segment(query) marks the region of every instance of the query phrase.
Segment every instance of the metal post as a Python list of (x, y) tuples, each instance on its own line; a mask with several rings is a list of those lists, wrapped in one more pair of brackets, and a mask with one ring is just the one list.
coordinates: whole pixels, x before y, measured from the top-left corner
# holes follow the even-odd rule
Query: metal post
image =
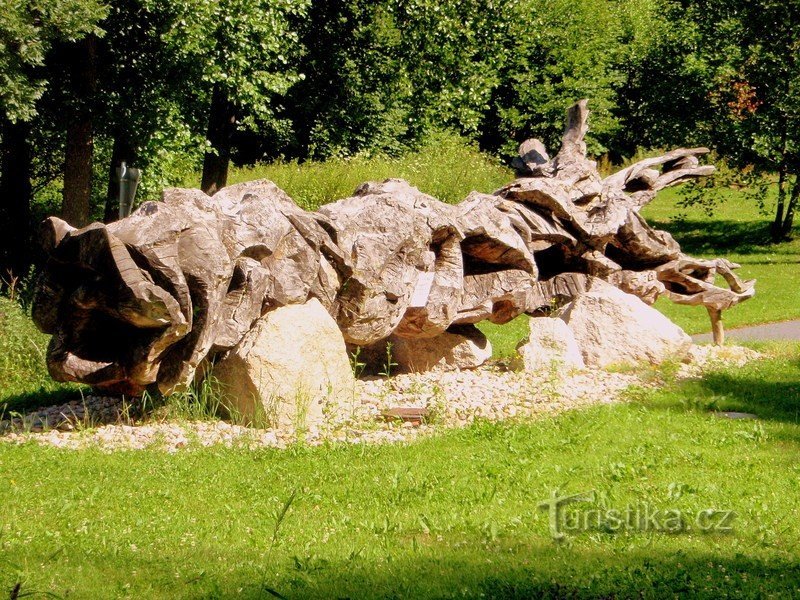
[(141, 170), (133, 167), (127, 167), (126, 162), (122, 161), (121, 166), (116, 169), (119, 183), (119, 219), (129, 216), (132, 210), (138, 184), (141, 178)]

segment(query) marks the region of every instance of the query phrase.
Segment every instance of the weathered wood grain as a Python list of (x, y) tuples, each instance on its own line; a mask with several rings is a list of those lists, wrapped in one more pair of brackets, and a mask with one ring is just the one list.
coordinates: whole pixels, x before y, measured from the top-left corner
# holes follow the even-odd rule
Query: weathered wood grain
[[(677, 303), (706, 305), (720, 330), (720, 312), (754, 295), (754, 283), (736, 277), (736, 265), (723, 259), (701, 260), (687, 257), (668, 233), (651, 228), (638, 212), (662, 188), (713, 173), (713, 167), (699, 165), (706, 148), (680, 149), (639, 162), (603, 179), (586, 153), (588, 107), (584, 100), (569, 109), (561, 147), (553, 159), (539, 140), (524, 141), (514, 165), (520, 177), (491, 195), (474, 192), (457, 206), (444, 204), (399, 179), (365, 183), (351, 196), (310, 212), (302, 210), (271, 181), (257, 181), (231, 186), (210, 197), (197, 190), (166, 189), (160, 202), (146, 202), (130, 217), (109, 225), (95, 223), (77, 230), (57, 218), (48, 219), (41, 233), (47, 260), (38, 284), (33, 316), (40, 328), (53, 336), (48, 351), (49, 372), (58, 380), (82, 381), (107, 390), (136, 395), (152, 385), (167, 392), (188, 384), (203, 361), (237, 346), (259, 318), (280, 306), (303, 304), (314, 297), (332, 315), (349, 346), (370, 346), (387, 339), (431, 339), (453, 328), (487, 320), (502, 324), (521, 314), (541, 315), (596, 286), (614, 285), (651, 303), (662, 294)], [(726, 280), (727, 288), (715, 286), (716, 274)]]

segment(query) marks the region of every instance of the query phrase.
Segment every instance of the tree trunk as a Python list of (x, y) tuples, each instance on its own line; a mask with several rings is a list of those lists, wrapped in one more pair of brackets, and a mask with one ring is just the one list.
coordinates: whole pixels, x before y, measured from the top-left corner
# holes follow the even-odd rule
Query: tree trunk
[(772, 241), (776, 243), (782, 240), (782, 234), (784, 214), (786, 190), (786, 162), (784, 159), (779, 166), (778, 190), (777, 197), (777, 202), (775, 216), (770, 231)]
[(88, 36), (72, 49), (71, 66), (72, 90), (76, 104), (67, 127), (63, 187), (62, 218), (70, 224), (79, 227), (87, 224), (90, 219), (90, 208), (92, 176), (93, 141), (93, 125), (92, 104), (96, 83), (95, 55), (96, 49), (96, 37)]
[(63, 189), (62, 218), (70, 224), (76, 227), (81, 227), (89, 223), (90, 217), (91, 184), (92, 172), (93, 142), (92, 124), (90, 119), (82, 119), (69, 125), (67, 131), (65, 164), (64, 168)]
[(3, 233), (0, 237), (0, 277), (9, 281), (12, 276), (21, 277), (26, 274), (32, 262), (30, 247), (31, 209), (31, 185), (30, 181), (31, 163), (31, 153), (28, 140), (29, 124), (21, 122), (13, 123), (4, 119), (2, 126), (2, 146), (0, 146), (0, 220), (3, 224)]
[(798, 201), (800, 198), (800, 176), (796, 175), (790, 199), (786, 209), (786, 213), (783, 221), (782, 230), (782, 239), (789, 239), (791, 236), (793, 225), (793, 220)]
[(130, 142), (130, 137), (123, 133), (118, 132), (115, 136), (113, 144), (111, 160), (109, 165), (108, 176), (106, 200), (104, 214), (104, 222), (109, 223), (119, 219), (119, 182), (117, 178), (117, 169), (124, 160), (131, 167), (136, 159), (136, 152)]
[(214, 150), (205, 154), (203, 168), (201, 189), (211, 196), (226, 185), (232, 145), (232, 137), (235, 131), (236, 123), (235, 107), (229, 100), (226, 92), (219, 87), (215, 86), (212, 97), (207, 134), (207, 138)]

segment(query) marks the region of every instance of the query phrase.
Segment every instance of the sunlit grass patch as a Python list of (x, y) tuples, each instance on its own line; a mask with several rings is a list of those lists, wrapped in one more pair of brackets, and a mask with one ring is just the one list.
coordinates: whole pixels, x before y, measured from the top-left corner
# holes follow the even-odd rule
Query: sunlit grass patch
[[(662, 389), (640, 389), (628, 403), (602, 406), (524, 422), (481, 423), (408, 444), (364, 446), (334, 444), (317, 448), (296, 445), (285, 451), (213, 447), (168, 454), (154, 449), (131, 452), (65, 451), (33, 445), (0, 445), (0, 590), (7, 593), (20, 581), (22, 591), (91, 597), (195, 598), (200, 597), (374, 598), (397, 597), (616, 597), (690, 595), (696, 597), (793, 596), (800, 587), (797, 564), (800, 428), (800, 355), (797, 345), (772, 345), (770, 358), (738, 368), (723, 368), (701, 380), (669, 383)], [(689, 527), (670, 533), (640, 525), (616, 531), (591, 524), (568, 532), (562, 542), (553, 541), (547, 512), (538, 507), (553, 494), (592, 493), (592, 502), (574, 506), (576, 512), (620, 510), (678, 511), (687, 519), (711, 508), (735, 513), (730, 532), (704, 532)], [(757, 420), (730, 420), (714, 414), (722, 409), (756, 413)]]

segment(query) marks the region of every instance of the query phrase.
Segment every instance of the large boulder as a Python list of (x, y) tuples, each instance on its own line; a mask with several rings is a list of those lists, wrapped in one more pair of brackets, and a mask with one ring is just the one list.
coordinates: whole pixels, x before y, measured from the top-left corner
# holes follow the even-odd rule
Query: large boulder
[(403, 338), (392, 335), (391, 358), (399, 372), (421, 372), (435, 370), (453, 370), (477, 368), (491, 358), (492, 352), (491, 344), (482, 332), (472, 325), (456, 325), (437, 336), (429, 338)]
[(572, 368), (583, 369), (585, 364), (573, 332), (565, 322), (559, 318), (542, 317), (529, 319), (529, 334), (517, 345), (517, 354), (512, 361), (512, 369), (534, 372), (545, 370), (555, 367), (568, 369)]
[(354, 400), (355, 381), (341, 332), (333, 319), (318, 300), (312, 299), (305, 304), (281, 307), (260, 318), (237, 346), (229, 351), (215, 366), (213, 373), (220, 384), (226, 407), (246, 420), (260, 424), (264, 421), (271, 426), (290, 431), (296, 431), (320, 424), (334, 414), (348, 409)]
[(561, 317), (573, 332), (587, 366), (632, 365), (644, 362), (659, 364), (670, 358), (681, 358), (691, 346), (691, 338), (680, 328), (658, 311), (650, 307), (637, 297), (607, 285), (581, 295), (565, 307)]

